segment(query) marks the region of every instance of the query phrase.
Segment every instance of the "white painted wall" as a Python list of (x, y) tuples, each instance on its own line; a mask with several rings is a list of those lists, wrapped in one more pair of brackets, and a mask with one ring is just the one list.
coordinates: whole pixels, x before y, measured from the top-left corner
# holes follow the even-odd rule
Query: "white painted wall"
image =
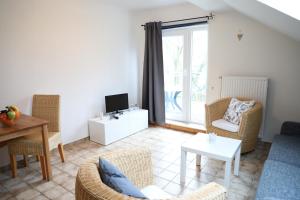
[[(279, 133), (281, 124), (285, 120), (300, 120), (300, 107), (297, 102), (300, 98), (300, 93), (296, 91), (300, 85), (300, 81), (299, 77), (300, 73), (300, 43), (239, 13), (231, 11), (217, 14), (215, 20), (210, 22), (209, 27), (209, 34), (208, 79), (208, 92), (207, 103), (211, 102), (219, 98), (220, 90), (220, 81), (219, 76), (226, 75), (261, 76), (265, 76), (270, 78), (265, 132), (263, 140), (269, 141), (273, 138), (274, 134)], [(201, 16), (207, 14), (196, 6), (189, 4), (184, 4), (170, 7), (152, 10), (139, 11), (133, 14), (135, 35), (137, 41), (139, 72), (139, 84), (141, 87), (144, 42), (144, 30), (139, 26), (149, 21), (162, 21)], [(244, 34), (243, 39), (239, 42), (236, 35), (240, 29)], [(139, 98), (141, 95), (141, 88), (139, 90)]]
[[(101, 111), (105, 111), (104, 103), (104, 96), (128, 91), (131, 104), (136, 103), (137, 95), (137, 68), (132, 58), (134, 54), (131, 44), (130, 30), (130, 15), (128, 11), (114, 6), (102, 3), (98, 0), (29, 0), (25, 1), (11, 0), (0, 0), (0, 72), (1, 76), (0, 93), (0, 107), (2, 108), (6, 105), (17, 104), (25, 114), (31, 114), (31, 100), (33, 94), (61, 94), (61, 129), (63, 142), (68, 143), (88, 136), (87, 120), (93, 117)], [(0, 166), (7, 163), (6, 149), (1, 149)]]

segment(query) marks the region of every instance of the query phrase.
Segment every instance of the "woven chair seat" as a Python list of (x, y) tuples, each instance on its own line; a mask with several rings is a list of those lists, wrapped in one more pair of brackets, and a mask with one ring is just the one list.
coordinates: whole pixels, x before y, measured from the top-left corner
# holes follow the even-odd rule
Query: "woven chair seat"
[[(8, 143), (9, 152), (13, 154), (20, 155), (43, 155), (42, 135), (41, 137), (40, 133), (39, 135), (35, 134), (35, 135), (26, 136), (19, 139), (14, 140)], [(56, 148), (61, 142), (61, 136), (60, 132), (50, 132), (48, 133), (49, 149), (50, 151)]]

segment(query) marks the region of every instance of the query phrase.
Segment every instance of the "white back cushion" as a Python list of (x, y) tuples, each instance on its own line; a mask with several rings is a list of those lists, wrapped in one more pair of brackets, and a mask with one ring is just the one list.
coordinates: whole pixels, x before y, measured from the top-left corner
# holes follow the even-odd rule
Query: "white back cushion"
[(220, 120), (216, 120), (212, 122), (212, 126), (228, 131), (236, 133), (239, 131), (239, 125), (234, 124), (223, 119), (218, 119)]
[(164, 199), (171, 199), (172, 197), (171, 195), (167, 193), (157, 186), (155, 185), (150, 185), (148, 186), (147, 186), (141, 189), (141, 191), (147, 198), (152, 200), (157, 199), (163, 200)]

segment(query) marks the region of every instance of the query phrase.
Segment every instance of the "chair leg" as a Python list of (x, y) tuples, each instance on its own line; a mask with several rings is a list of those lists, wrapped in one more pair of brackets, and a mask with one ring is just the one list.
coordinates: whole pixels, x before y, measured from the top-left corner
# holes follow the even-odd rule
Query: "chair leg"
[(46, 180), (47, 177), (46, 176), (45, 159), (44, 156), (39, 156), (40, 166), (41, 164), (42, 177), (43, 175), (43, 180)]
[(23, 157), (24, 166), (27, 167), (28, 167), (28, 164), (27, 155), (24, 154)]
[(58, 148), (61, 159), (62, 162), (66, 161), (65, 160), (63, 146), (64, 145), (60, 143), (59, 145), (58, 143)]
[(15, 178), (17, 174), (17, 166), (16, 159), (16, 155), (12, 154), (10, 154), (10, 161), (12, 176), (12, 178)]

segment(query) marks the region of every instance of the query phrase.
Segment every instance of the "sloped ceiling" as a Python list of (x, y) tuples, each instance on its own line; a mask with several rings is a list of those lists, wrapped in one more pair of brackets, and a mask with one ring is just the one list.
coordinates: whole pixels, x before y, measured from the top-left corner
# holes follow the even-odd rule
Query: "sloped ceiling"
[(291, 37), (300, 42), (300, 21), (289, 16), (281, 12), (270, 7), (255, 0), (186, 0), (192, 3), (207, 11), (220, 12), (231, 9), (234, 9), (241, 13), (250, 17), (278, 31)]
[(187, 0), (102, 0), (102, 1), (117, 5), (133, 11), (136, 10), (150, 9), (165, 6), (174, 5), (187, 2), (185, 1)]
[(214, 11), (212, 12), (221, 11), (230, 10), (231, 8), (222, 0), (186, 0), (189, 2), (200, 7), (202, 9), (208, 11)]

